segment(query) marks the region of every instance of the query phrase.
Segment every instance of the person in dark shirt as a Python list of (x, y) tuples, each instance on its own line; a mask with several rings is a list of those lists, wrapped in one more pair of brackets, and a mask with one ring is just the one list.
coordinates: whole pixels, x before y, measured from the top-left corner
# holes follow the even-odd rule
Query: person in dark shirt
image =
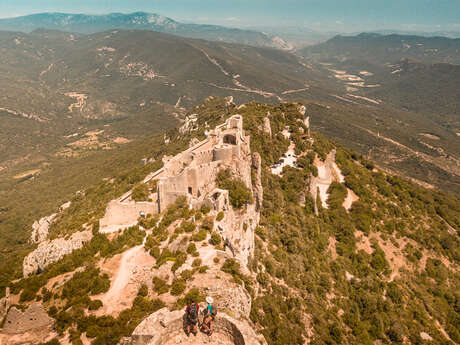
[(186, 331), (187, 335), (189, 335), (191, 331), (196, 337), (198, 326), (198, 320), (199, 304), (195, 303), (193, 299), (191, 299), (190, 303), (186, 308)]

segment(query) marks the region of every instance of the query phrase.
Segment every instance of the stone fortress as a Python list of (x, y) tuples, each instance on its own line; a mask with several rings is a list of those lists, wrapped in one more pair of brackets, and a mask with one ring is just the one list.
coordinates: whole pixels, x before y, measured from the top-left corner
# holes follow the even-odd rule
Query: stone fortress
[[(247, 345), (266, 345), (265, 338), (257, 334), (248, 320), (251, 307), (251, 297), (244, 288), (228, 281), (217, 279), (220, 270), (212, 261), (212, 257), (234, 258), (240, 262), (243, 271), (247, 271), (248, 260), (254, 253), (254, 231), (259, 222), (263, 191), (261, 181), (261, 159), (258, 153), (252, 154), (250, 148), (250, 137), (245, 135), (243, 128), (243, 117), (235, 114), (223, 124), (206, 133), (207, 138), (174, 157), (163, 157), (164, 167), (146, 177), (143, 182), (157, 181), (155, 191), (151, 193), (149, 202), (135, 202), (128, 193), (108, 205), (105, 216), (100, 222), (100, 231), (105, 233), (115, 231), (131, 224), (136, 224), (141, 213), (161, 213), (180, 197), (186, 197), (189, 207), (197, 209), (204, 205), (209, 206), (214, 215), (223, 210), (224, 218), (214, 223), (214, 230), (219, 232), (224, 241), (225, 252), (206, 246), (199, 249), (203, 264), (209, 265), (210, 271), (205, 273), (207, 284), (207, 294), (213, 296), (221, 312), (216, 320), (212, 339), (201, 333), (191, 339), (184, 335), (184, 310), (170, 311), (166, 308), (160, 310), (146, 318), (134, 331), (132, 335), (123, 339), (119, 345), (200, 344), (209, 343)], [(228, 190), (219, 189), (216, 185), (217, 174), (224, 169), (230, 169), (233, 176), (241, 179), (252, 192), (254, 202), (246, 205), (241, 209), (235, 211), (230, 203)], [(232, 315), (227, 314), (223, 310), (228, 310)], [(186, 263), (178, 272), (184, 267), (188, 267)]]
[[(157, 180), (157, 190), (150, 195), (150, 202), (136, 202), (131, 197), (131, 192), (127, 193), (120, 198), (109, 203), (104, 217), (100, 221), (100, 232), (109, 233), (137, 224), (138, 218), (143, 214), (153, 214), (162, 212), (180, 197), (186, 197), (190, 207), (198, 209), (203, 205), (209, 205), (214, 212), (225, 211), (225, 218), (216, 224), (216, 229), (224, 239), (228, 251), (245, 265), (254, 249), (254, 230), (259, 221), (259, 212), (262, 200), (262, 189), (260, 181), (260, 156), (256, 153), (252, 155), (250, 149), (250, 137), (244, 134), (243, 125), (243, 119), (241, 115), (234, 115), (224, 123), (206, 133), (206, 139), (173, 157), (163, 157), (164, 167), (144, 178), (143, 184)], [(228, 191), (216, 187), (216, 178), (219, 170), (230, 168), (233, 176), (242, 179), (248, 188), (253, 191), (255, 203), (245, 206), (244, 212), (233, 211), (229, 201)], [(251, 167), (255, 168), (256, 184), (252, 186), (251, 175)]]
[[(132, 197), (132, 191), (109, 203), (104, 216), (100, 221), (99, 232), (108, 234), (138, 224), (139, 218), (144, 214), (158, 214), (164, 211), (180, 197), (185, 197), (190, 208), (198, 209), (205, 205), (211, 207), (211, 214), (215, 216), (223, 210), (224, 218), (214, 221), (214, 231), (218, 232), (223, 239), (224, 251), (211, 246), (198, 247), (198, 251), (203, 264), (209, 266), (209, 270), (200, 277), (206, 281), (205, 287), (201, 280), (193, 283), (199, 288), (205, 288), (207, 294), (213, 297), (220, 312), (215, 324), (215, 331), (212, 340), (219, 344), (258, 345), (266, 345), (265, 339), (254, 330), (249, 318), (251, 307), (251, 297), (244, 287), (218, 276), (221, 272), (214, 259), (224, 260), (233, 258), (240, 262), (242, 271), (249, 275), (248, 264), (249, 259), (254, 253), (254, 232), (259, 223), (263, 192), (261, 180), (261, 156), (257, 153), (250, 153), (250, 137), (243, 131), (243, 117), (235, 114), (213, 130), (206, 131), (206, 139), (173, 157), (163, 157), (164, 167), (146, 176), (143, 182), (152, 188), (147, 202), (136, 202)], [(40, 220), (34, 226), (31, 241), (38, 242), (38, 247), (24, 259), (23, 272), (25, 276), (39, 272), (51, 263), (59, 260), (65, 255), (81, 247), (92, 238), (92, 231), (87, 227), (67, 238), (48, 239), (48, 227), (57, 218), (55, 214)], [(163, 308), (145, 319), (136, 329), (131, 336), (123, 339), (119, 345), (164, 344), (204, 344), (212, 341), (205, 335), (200, 333), (196, 338), (185, 338), (183, 327), (183, 311), (173, 311)], [(19, 332), (34, 336), (37, 327), (46, 331), (51, 327), (52, 319), (48, 318), (42, 306), (36, 304), (23, 312), (12, 307), (9, 313), (10, 296), (0, 300), (0, 313), (8, 316), (7, 322), (12, 330), (11, 334)], [(216, 179), (219, 171), (229, 169), (233, 177), (241, 179), (252, 192), (253, 202), (246, 204), (240, 209), (233, 209), (229, 197), (229, 191), (217, 188)], [(164, 270), (170, 273), (170, 266), (166, 264), (159, 270), (150, 269), (146, 275), (151, 282), (151, 275), (163, 277)], [(128, 276), (123, 286), (139, 285), (141, 281), (134, 280), (138, 267), (133, 271), (127, 271)], [(182, 270), (190, 269), (194, 256), (175, 273), (180, 274)], [(163, 245), (173, 248), (178, 243), (172, 242)], [(143, 249), (134, 253), (146, 253)], [(42, 323), (37, 322), (39, 317)], [(0, 332), (0, 344), (2, 340)]]

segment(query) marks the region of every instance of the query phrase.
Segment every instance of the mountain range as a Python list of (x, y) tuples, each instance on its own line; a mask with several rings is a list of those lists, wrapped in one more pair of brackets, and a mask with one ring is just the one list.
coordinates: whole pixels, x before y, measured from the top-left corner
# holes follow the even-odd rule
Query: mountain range
[[(101, 16), (44, 14), (0, 21), (0, 46), (0, 328), (0, 344), (80, 345), (185, 344), (209, 343), (275, 345), (402, 344), (460, 344), (459, 274), (460, 194), (459, 39), (368, 33), (351, 36), (336, 36), (323, 43), (295, 51), (272, 48), (273, 37), (258, 32), (179, 23), (156, 15), (138, 13)], [(187, 338), (182, 331), (183, 309), (191, 297), (201, 304), (212, 295), (218, 310), (214, 334)]]
[(258, 31), (237, 29), (214, 25), (191, 24), (178, 22), (170, 18), (156, 14), (141, 12), (129, 13), (131, 14), (115, 13), (104, 15), (73, 14), (65, 13), (43, 13), (13, 18), (0, 19), (0, 30), (5, 30), (29, 32), (39, 29), (48, 29), (87, 34), (116, 29), (126, 29), (149, 30), (177, 35), (185, 37), (206, 39), (208, 40), (251, 45), (261, 47), (270, 47), (287, 50), (293, 49), (291, 45), (280, 38), (275, 36), (271, 36)]

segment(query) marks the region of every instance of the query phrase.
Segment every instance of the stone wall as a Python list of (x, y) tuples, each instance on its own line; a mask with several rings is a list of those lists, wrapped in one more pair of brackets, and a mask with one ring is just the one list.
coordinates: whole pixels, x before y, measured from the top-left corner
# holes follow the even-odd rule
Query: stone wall
[[(225, 218), (217, 224), (217, 229), (225, 241), (227, 251), (244, 265), (247, 265), (248, 260), (254, 251), (254, 230), (259, 221), (259, 213), (263, 197), (262, 186), (260, 181), (261, 171), (260, 155), (252, 155), (250, 149), (250, 137), (244, 135), (242, 115), (234, 115), (223, 124), (210, 131), (207, 135), (207, 139), (173, 157), (164, 158), (164, 165), (161, 174), (153, 174), (150, 178), (158, 180), (158, 201), (154, 200), (153, 203), (136, 203), (129, 200), (129, 194), (125, 195), (122, 199), (111, 202), (107, 208), (105, 216), (100, 222), (101, 232), (111, 232), (136, 223), (140, 213), (155, 213), (155, 203), (159, 212), (163, 211), (180, 197), (185, 195), (191, 207), (198, 208), (206, 204), (216, 211), (225, 211)], [(216, 191), (216, 177), (219, 171), (228, 167), (234, 176), (241, 179), (249, 189), (253, 191), (255, 203), (248, 205), (242, 210), (233, 210), (228, 201), (228, 193), (220, 193)], [(256, 185), (252, 186), (251, 171), (253, 167), (256, 171)], [(218, 193), (219, 197), (214, 197)]]
[(35, 303), (30, 305), (28, 309), (23, 312), (15, 307), (10, 308), (5, 321), (4, 326), (0, 331), (4, 333), (16, 334), (20, 334), (39, 328), (51, 326), (54, 320), (50, 317), (48, 315), (40, 303)]
[(149, 214), (154, 214), (158, 213), (158, 205), (155, 199), (151, 202), (136, 202), (132, 201), (128, 202), (119, 202), (117, 199), (108, 204), (105, 215), (100, 221), (100, 233), (107, 233), (117, 231), (137, 224), (140, 213)]

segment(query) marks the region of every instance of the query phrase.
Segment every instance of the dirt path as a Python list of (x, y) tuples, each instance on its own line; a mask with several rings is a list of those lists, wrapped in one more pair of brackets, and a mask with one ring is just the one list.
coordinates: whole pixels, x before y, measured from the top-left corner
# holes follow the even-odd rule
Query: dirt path
[(121, 254), (121, 257), (115, 257), (102, 265), (102, 271), (114, 271), (111, 285), (109, 291), (102, 295), (94, 296), (95, 299), (100, 299), (104, 307), (100, 309), (97, 314), (105, 314), (116, 315), (124, 309), (130, 307), (138, 291), (139, 287), (143, 280), (142, 277), (145, 272), (150, 272), (151, 268), (154, 264), (154, 260), (145, 250), (143, 244), (132, 248)]

